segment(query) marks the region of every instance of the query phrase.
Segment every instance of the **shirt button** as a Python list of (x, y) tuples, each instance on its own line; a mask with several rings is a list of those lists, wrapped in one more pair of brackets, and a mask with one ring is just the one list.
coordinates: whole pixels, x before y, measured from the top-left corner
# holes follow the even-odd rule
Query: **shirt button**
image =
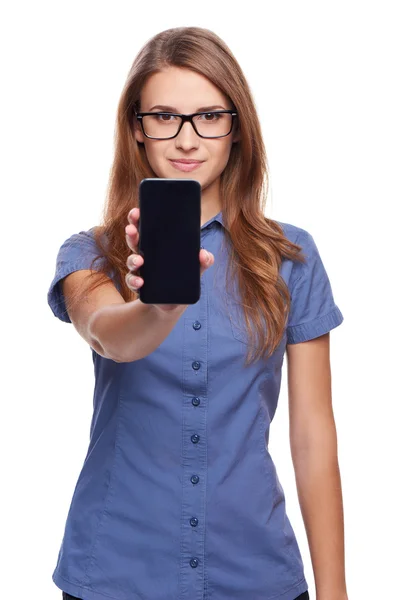
[(199, 321), (195, 321), (193, 324), (193, 328), (196, 330), (199, 330), (201, 327), (201, 323)]
[(196, 527), (198, 524), (198, 519), (193, 517), (193, 518), (190, 519), (190, 524), (192, 527)]
[(198, 562), (199, 562), (197, 558), (192, 558), (190, 561), (190, 565), (192, 568), (196, 568), (198, 566)]
[(197, 444), (199, 442), (200, 438), (201, 437), (197, 434), (193, 434), (191, 437), (191, 440), (193, 444)]
[(200, 403), (200, 399), (198, 397), (194, 397), (193, 399), (192, 397), (192, 402), (193, 406), (198, 406)]
[(200, 366), (200, 362), (196, 361), (195, 360), (192, 364), (192, 368), (195, 370), (199, 370), (201, 365)]
[(199, 481), (199, 476), (197, 475), (193, 475), (192, 474), (191, 479), (190, 479), (193, 484), (197, 484)]

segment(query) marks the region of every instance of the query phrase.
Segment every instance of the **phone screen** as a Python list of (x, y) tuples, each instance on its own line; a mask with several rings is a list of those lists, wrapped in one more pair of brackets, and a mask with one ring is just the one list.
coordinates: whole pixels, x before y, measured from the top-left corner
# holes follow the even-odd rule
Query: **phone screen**
[(145, 280), (138, 293), (142, 302), (153, 304), (194, 304), (200, 299), (200, 265), (199, 261), (201, 212), (201, 184), (196, 180), (188, 179), (146, 178), (139, 183), (139, 205), (140, 209), (139, 232), (139, 253), (144, 257), (144, 264), (137, 273)]

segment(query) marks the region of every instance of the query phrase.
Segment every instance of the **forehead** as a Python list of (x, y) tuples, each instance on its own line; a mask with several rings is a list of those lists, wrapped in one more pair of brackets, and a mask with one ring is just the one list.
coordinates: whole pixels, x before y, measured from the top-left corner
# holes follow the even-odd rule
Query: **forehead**
[(174, 107), (180, 112), (188, 113), (196, 111), (200, 106), (219, 105), (228, 108), (232, 107), (228, 97), (206, 77), (198, 73), (185, 68), (169, 67), (160, 72), (152, 74), (142, 88), (141, 97), (141, 110), (145, 111), (150, 109), (153, 105), (164, 105)]

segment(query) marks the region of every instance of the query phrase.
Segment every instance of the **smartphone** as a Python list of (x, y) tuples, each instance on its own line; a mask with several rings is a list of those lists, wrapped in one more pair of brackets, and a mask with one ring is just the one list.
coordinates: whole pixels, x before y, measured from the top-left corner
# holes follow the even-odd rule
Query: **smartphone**
[(141, 302), (148, 304), (194, 304), (200, 299), (200, 264), (199, 260), (201, 219), (201, 185), (197, 180), (189, 179), (155, 178), (144, 178), (139, 185), (139, 206), (140, 210), (139, 229), (139, 253), (144, 257), (144, 264), (137, 272), (144, 282), (138, 292)]

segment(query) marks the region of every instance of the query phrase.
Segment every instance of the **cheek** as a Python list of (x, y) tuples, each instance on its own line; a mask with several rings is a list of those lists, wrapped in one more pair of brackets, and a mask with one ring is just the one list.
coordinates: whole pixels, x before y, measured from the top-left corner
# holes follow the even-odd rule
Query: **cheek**
[(147, 159), (151, 167), (156, 174), (160, 177), (159, 169), (163, 156), (163, 152), (161, 148), (154, 144), (150, 143), (150, 144), (145, 142), (145, 148)]
[(229, 159), (232, 145), (230, 142), (224, 144), (223, 147), (219, 148), (218, 151), (215, 156), (215, 162), (219, 165), (217, 166), (221, 166), (225, 167)]

